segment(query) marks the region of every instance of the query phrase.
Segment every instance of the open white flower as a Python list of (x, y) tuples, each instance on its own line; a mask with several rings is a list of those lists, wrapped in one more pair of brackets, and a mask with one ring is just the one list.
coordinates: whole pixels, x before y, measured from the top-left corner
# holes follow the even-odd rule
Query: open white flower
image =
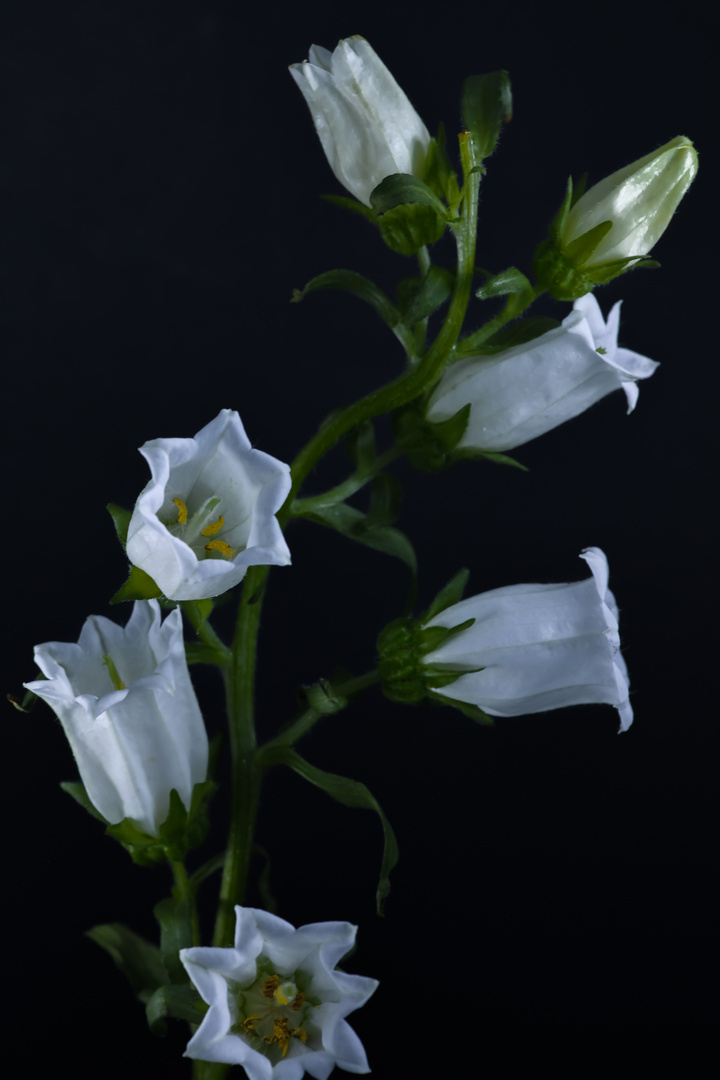
[(376, 980), (339, 971), (336, 966), (353, 946), (357, 928), (346, 922), (313, 923), (295, 929), (291, 924), (265, 911), (237, 906), (234, 948), (194, 947), (180, 950), (180, 959), (209, 1009), (186, 1049), (185, 1056), (211, 1062), (242, 1065), (250, 1080), (299, 1080), (306, 1072), (317, 1080), (326, 1080), (336, 1064), (351, 1073), (369, 1073), (364, 1047), (344, 1018), (367, 1001), (379, 984)]
[(422, 176), (430, 139), (428, 130), (391, 74), (365, 39), (357, 36), (340, 41), (333, 52), (315, 45), (310, 48), (308, 61), (290, 66), (290, 72), (306, 100), (329, 164), (340, 183), (365, 205), (370, 205), (370, 193), (386, 176), (398, 173)]
[(275, 515), (287, 497), (291, 486), (289, 465), (251, 447), (237, 411), (225, 409), (193, 438), (155, 439), (139, 449), (150, 465), (152, 478), (138, 498), (128, 529), (126, 552), (130, 561), (148, 574), (168, 598), (178, 601), (215, 597), (240, 583), (251, 565), (289, 565), (290, 554)]
[(90, 616), (83, 626), (78, 643), (49, 642), (35, 647), (35, 661), (47, 679), (24, 684), (53, 708), (67, 736), (90, 801), (109, 823), (116, 824), (128, 817), (146, 833), (155, 836), (168, 815), (170, 792), (174, 787), (188, 811), (194, 785), (207, 779), (208, 739), (186, 663), (180, 610), (176, 608), (161, 624), (160, 605), (154, 600), (137, 602), (125, 628), (101, 616)]
[(574, 302), (573, 309), (560, 326), (526, 343), (494, 355), (465, 358), (448, 368), (433, 393), (428, 405), (427, 418), (435, 423), (448, 419), (470, 402), (471, 406), (468, 425), (457, 447), (497, 452), (520, 446), (583, 412), (610, 392), (622, 388), (626, 394), (629, 414), (638, 400), (637, 380), (650, 377), (659, 365), (643, 355), (617, 345), (621, 301), (614, 305), (605, 324), (598, 302), (591, 293)]
[(620, 648), (617, 605), (608, 585), (609, 570), (606, 557), (600, 549), (592, 546), (580, 554), (592, 570), (592, 577), (584, 581), (564, 584), (525, 584), (503, 587), (458, 602), (428, 621), (427, 626), (455, 627), (472, 618), (474, 623), (422, 658), (424, 664), (443, 671), (468, 671), (449, 685), (436, 688), (440, 696), (477, 706), (491, 716), (514, 716), (542, 712), (565, 706), (588, 703), (608, 703), (619, 710), (621, 732), (628, 729), (633, 719), (627, 670)]

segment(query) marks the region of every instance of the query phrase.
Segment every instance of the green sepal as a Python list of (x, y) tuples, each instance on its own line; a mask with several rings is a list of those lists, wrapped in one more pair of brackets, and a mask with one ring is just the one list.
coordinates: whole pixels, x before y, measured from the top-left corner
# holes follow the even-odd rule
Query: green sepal
[(121, 923), (109, 923), (96, 926), (85, 932), (85, 936), (91, 939), (108, 953), (119, 970), (125, 975), (135, 995), (145, 1003), (149, 1001), (156, 990), (166, 982), (167, 976), (159, 947), (143, 938)]
[(185, 642), (185, 649), (186, 660), (189, 665), (200, 663), (222, 667), (227, 666), (227, 657), (221, 652), (211, 645), (201, 642)]
[(188, 977), (179, 957), (179, 950), (193, 946), (191, 911), (189, 896), (176, 896), (178, 889), (173, 889), (173, 896), (165, 898), (154, 906), (153, 912), (160, 926), (161, 935), (160, 942), (161, 955), (167, 975), (165, 982), (176, 984), (187, 983)]
[(421, 203), (401, 205), (387, 211), (379, 218), (379, 226), (383, 240), (396, 253), (407, 256), (413, 256), (424, 246), (437, 242), (444, 234), (446, 222), (433, 207)]
[(93, 805), (88, 796), (84, 784), (80, 781), (74, 782), (61, 782), (59, 786), (93, 817), (105, 825), (109, 824), (106, 820)]
[[(510, 456), (501, 453), (485, 451), (473, 451), (472, 457), (477, 458), (484, 458), (497, 464), (507, 466), (513, 467), (525, 472), (529, 472), (529, 468)], [(465, 456), (465, 452), (460, 450), (459, 457), (462, 458)], [(470, 452), (467, 457), (470, 457)]]
[(151, 1033), (162, 1038), (167, 1034), (167, 1018), (179, 1019), (198, 1026), (209, 1007), (202, 999), (193, 986), (186, 982), (184, 985), (163, 985), (156, 990), (146, 1003), (146, 1017)]
[(606, 235), (611, 231), (613, 224), (612, 220), (607, 220), (595, 226), (570, 243), (564, 250), (565, 257), (576, 267), (582, 267), (587, 261)]
[(373, 525), (364, 513), (344, 503), (336, 503), (330, 506), (316, 507), (311, 511), (302, 515), (305, 519), (334, 529), (350, 539), (377, 550), (400, 559), (408, 566), (415, 578), (417, 571), (417, 561), (413, 547), (407, 536), (399, 530), (385, 525)]
[(127, 542), (127, 535), (131, 518), (133, 512), (113, 503), (108, 503), (106, 507), (112, 518), (117, 536), (124, 549)]
[(340, 196), (333, 194), (324, 194), (320, 196), (323, 200), (341, 208), (364, 217), (371, 222), (375, 223), (376, 217), (373, 211), (362, 203), (352, 198), (345, 196)]
[(515, 267), (511, 267), (489, 278), (475, 293), (476, 297), (482, 300), (497, 296), (512, 294), (519, 294), (533, 291), (531, 283), (525, 275)]
[(453, 169), (445, 149), (445, 132), (442, 122), (439, 126), (437, 138), (430, 140), (426, 157), (423, 179), (432, 190), (441, 198), (445, 199), (453, 215), (456, 215), (460, 200), (460, 189), (456, 173)]
[(432, 422), (426, 419), (423, 405), (414, 402), (395, 411), (392, 420), (396, 444), (407, 457), (413, 467), (423, 472), (436, 472), (446, 468), (455, 460), (457, 447), (468, 425), (471, 408), (471, 403), (467, 404), (451, 417), (444, 421)]
[(462, 599), (470, 573), (469, 569), (463, 568), (442, 588), (433, 601), (424, 616), (424, 621), (430, 621), (447, 608), (456, 604)]
[(163, 596), (162, 591), (148, 574), (139, 567), (132, 565), (126, 582), (114, 595), (110, 600), (110, 605), (122, 602), (157, 598)]
[(135, 863), (144, 867), (167, 861), (182, 861), (188, 852), (203, 843), (209, 827), (207, 804), (217, 786), (211, 781), (207, 780), (194, 786), (192, 795), (190, 812), (187, 811), (175, 788), (170, 791), (170, 806), (168, 816), (159, 829), (158, 836), (152, 836), (142, 831), (129, 817), (107, 827), (106, 834), (119, 841), (128, 852)]
[(287, 747), (279, 747), (271, 752), (271, 762), (288, 766), (305, 779), (345, 806), (372, 809), (378, 814), (383, 828), (384, 842), (379, 881), (376, 894), (377, 915), (383, 915), (385, 901), (390, 889), (389, 875), (397, 863), (399, 855), (397, 841), (393, 830), (379, 804), (367, 787), (360, 782), (322, 770), (310, 764), (295, 751)]
[(463, 122), (466, 128), (472, 135), (477, 158), (483, 159), (491, 155), (496, 147), (502, 126), (512, 119), (512, 95), (509, 74), (502, 69), (488, 73), (472, 76), (464, 80), (461, 107)]
[[(476, 706), (465, 702), (446, 697), (443, 695), (431, 691), (428, 694), (429, 699), (436, 702), (441, 705), (450, 706), (459, 710), (466, 716), (483, 725), (490, 726), (494, 725), (494, 718)], [(469, 672), (457, 672), (458, 677)]]
[(455, 275), (445, 268), (431, 265), (423, 279), (407, 279), (398, 285), (398, 299), (403, 321), (407, 326), (412, 326), (433, 314), (451, 296), (455, 282)]
[(354, 271), (339, 269), (325, 272), (310, 280), (301, 292), (296, 292), (292, 300), (297, 302), (312, 293), (328, 289), (344, 291), (352, 294), (370, 305), (384, 322), (392, 329), (401, 321), (399, 312), (378, 286), (369, 279)]
[(560, 238), (565, 226), (566, 221), (570, 210), (576, 201), (574, 197), (572, 176), (569, 176), (563, 201), (550, 223), (548, 230), (548, 235), (556, 248), (560, 243)]
[[(11, 693), (7, 693), (6, 697), (9, 702), (16, 710), (28, 715), (34, 707), (36, 702), (40, 698), (32, 691), (27, 689), (20, 700)], [(37, 679), (46, 679), (45, 675), (39, 671), (36, 676)]]
[(447, 208), (430, 187), (423, 181), (413, 175), (398, 173), (385, 177), (377, 187), (370, 193), (370, 200), (373, 210), (380, 215), (404, 205), (424, 205), (431, 208), (442, 218), (447, 219)]

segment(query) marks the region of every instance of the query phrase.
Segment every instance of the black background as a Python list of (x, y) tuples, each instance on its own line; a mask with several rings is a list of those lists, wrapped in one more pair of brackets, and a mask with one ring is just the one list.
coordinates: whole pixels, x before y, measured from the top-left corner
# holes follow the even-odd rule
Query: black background
[[(478, 263), (497, 271), (512, 263), (525, 270), (572, 171), (594, 181), (681, 133), (696, 140), (701, 173), (655, 253), (663, 265), (598, 290), (603, 311), (623, 297), (621, 343), (663, 363), (628, 419), (621, 393), (518, 452), (529, 474), (474, 462), (436, 476), (396, 467), (406, 494), (400, 525), (417, 545), (423, 606), (461, 565), (472, 569), (470, 592), (526, 581), (568, 581), (586, 576), (579, 550), (597, 544), (608, 554), (633, 692), (635, 726), (619, 739), (615, 711), (598, 705), (503, 721), (483, 730), (453, 710), (394, 707), (374, 689), (350, 710), (323, 723), (300, 747), (313, 763), (367, 782), (396, 827), (402, 853), (384, 921), (373, 913), (381, 834), (371, 813), (343, 809), (290, 774), (271, 775), (264, 789), (258, 837), (270, 853), (278, 913), (294, 923), (347, 918), (361, 927), (350, 969), (382, 980), (373, 1002), (353, 1018), (376, 1077), (510, 1075), (519, 1060), (583, 1076), (598, 1054), (642, 1055), (647, 1065), (671, 1045), (682, 1049), (691, 1076), (717, 1034), (716, 844), (717, 711), (714, 700), (717, 527), (711, 460), (719, 386), (713, 345), (716, 159), (709, 16), (692, 4), (677, 7), (672, 23), (628, 4), (320, 3), (257, 9), (234, 2), (71, 2), (3, 8), (0, 256), (5, 450), (5, 629), (3, 689), (13, 692), (34, 675), (32, 645), (43, 640), (74, 641), (89, 612), (125, 619), (130, 612), (106, 607), (127, 569), (103, 505), (110, 499), (131, 507), (148, 474), (136, 447), (151, 437), (192, 435), (225, 407), (238, 408), (253, 444), (288, 462), (327, 413), (393, 377), (401, 368), (401, 348), (370, 310), (348, 296), (324, 294), (290, 306), (291, 289), (335, 265), (370, 274), (389, 290), (413, 265), (385, 250), (367, 224), (319, 200), (319, 192), (339, 192), (286, 65), (355, 32), (368, 36), (433, 132), (444, 119), (453, 156), (462, 78), (504, 66), (512, 76), (516, 113), (483, 180)], [(5, 978), (18, 1013), (5, 1021), (31, 1067), (43, 1072), (71, 1059), (79, 1076), (189, 1076), (180, 1023), (165, 1044), (147, 1034), (143, 1014), (106, 956), (81, 935), (91, 924), (120, 919), (153, 937), (152, 905), (167, 892), (166, 871), (138, 869), (56, 786), (76, 773), (60, 727), (43, 705), (26, 717), (6, 707), (5, 892), (13, 950)], [(260, 639), (259, 730), (267, 738), (298, 709), (297, 688), (343, 665), (358, 673), (373, 667), (376, 632), (401, 610), (407, 580), (402, 564), (302, 523), (289, 534), (294, 566), (273, 571)], [(211, 731), (221, 727), (221, 701), (212, 672), (196, 680)], [(309, 494), (341, 479), (348, 463), (339, 449), (308, 483)], [(211, 853), (222, 845), (227, 783), (217, 797)], [(537, 311), (563, 318), (568, 307), (545, 300)], [(434, 257), (451, 266), (452, 242), (446, 237)], [(206, 885), (208, 925), (214, 884)]]

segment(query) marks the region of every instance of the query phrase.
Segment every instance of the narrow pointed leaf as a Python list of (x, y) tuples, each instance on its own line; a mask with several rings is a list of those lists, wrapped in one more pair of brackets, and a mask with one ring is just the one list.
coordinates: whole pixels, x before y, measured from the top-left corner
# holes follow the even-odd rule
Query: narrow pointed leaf
[(298, 299), (315, 292), (329, 289), (348, 292), (369, 304), (379, 316), (390, 328), (394, 328), (400, 320), (400, 313), (377, 285), (369, 279), (353, 271), (338, 269), (325, 272), (310, 280), (305, 286)]

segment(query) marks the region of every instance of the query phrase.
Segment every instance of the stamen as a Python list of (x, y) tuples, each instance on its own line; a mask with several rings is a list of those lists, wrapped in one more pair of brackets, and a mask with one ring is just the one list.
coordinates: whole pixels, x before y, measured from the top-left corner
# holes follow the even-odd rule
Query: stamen
[(127, 688), (122, 681), (115, 665), (111, 658), (108, 654), (104, 654), (102, 659), (107, 669), (115, 690), (123, 690)]
[(226, 542), (219, 540), (214, 540), (205, 545), (205, 550), (210, 551), (217, 550), (224, 558), (233, 559), (235, 556), (235, 551)]
[(273, 999), (275, 991), (280, 984), (279, 976), (273, 975), (266, 979), (263, 988), (263, 996)]
[(188, 513), (186, 504), (179, 498), (175, 498), (171, 501), (178, 507), (178, 524), (183, 525), (187, 524)]
[(256, 1015), (252, 1015), (243, 1020), (241, 1025), (246, 1034), (250, 1033), (254, 1031), (255, 1023), (260, 1018)]
[(202, 535), (207, 536), (212, 536), (219, 532), (224, 527), (224, 518), (221, 514), (217, 522), (209, 524), (209, 525), (202, 529)]
[(301, 1010), (304, 1003), (304, 995), (302, 992), (298, 992), (295, 997), (292, 1004), (292, 1010), (297, 1011)]

